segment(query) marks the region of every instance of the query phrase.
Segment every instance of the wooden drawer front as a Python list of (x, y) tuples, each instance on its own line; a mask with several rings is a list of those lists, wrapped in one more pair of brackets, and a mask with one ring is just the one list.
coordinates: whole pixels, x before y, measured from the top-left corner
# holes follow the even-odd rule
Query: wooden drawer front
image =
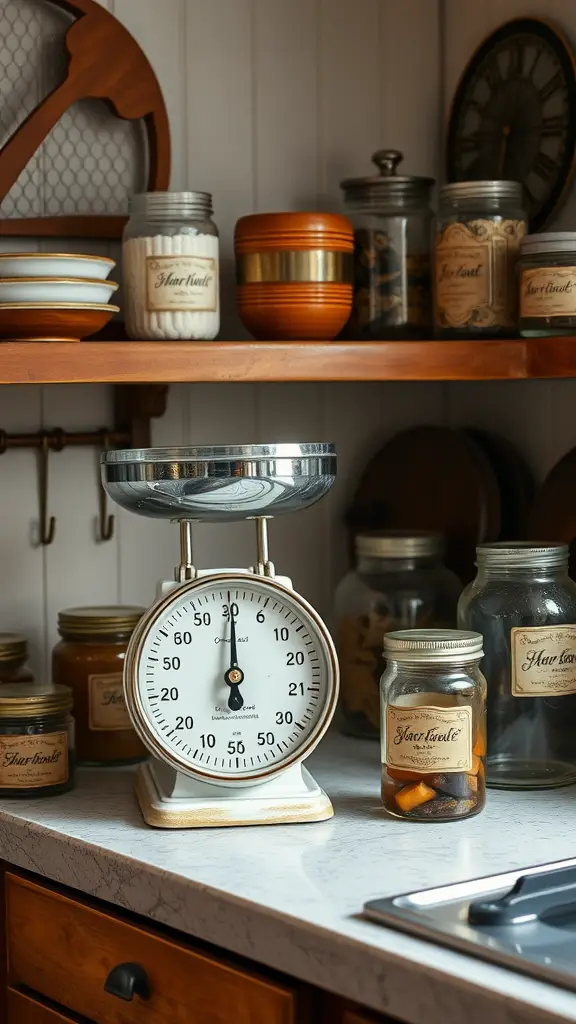
[[(223, 1024), (294, 1024), (296, 996), (289, 988), (237, 969), (143, 928), (137, 927), (14, 875), (6, 874), (7, 949), (9, 985), (24, 985), (98, 1024)], [(105, 992), (105, 982), (114, 967), (127, 963), (140, 964), (148, 976), (151, 994), (146, 1001), (137, 996), (130, 1002)]]
[(74, 1024), (72, 1019), (50, 1009), (22, 994), (9, 989), (8, 994), (7, 1024)]

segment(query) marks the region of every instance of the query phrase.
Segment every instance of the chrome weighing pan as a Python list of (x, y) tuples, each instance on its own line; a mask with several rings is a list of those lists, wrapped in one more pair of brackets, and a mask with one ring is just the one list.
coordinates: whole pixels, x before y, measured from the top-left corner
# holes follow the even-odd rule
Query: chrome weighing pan
[(148, 517), (170, 520), (190, 520), (221, 523), (262, 516), (272, 516), (301, 510), (320, 500), (330, 489), (336, 477), (337, 461), (335, 445), (323, 443), (287, 443), (266, 445), (229, 445), (117, 450), (102, 454), (101, 464), (103, 485), (110, 498), (127, 510)]

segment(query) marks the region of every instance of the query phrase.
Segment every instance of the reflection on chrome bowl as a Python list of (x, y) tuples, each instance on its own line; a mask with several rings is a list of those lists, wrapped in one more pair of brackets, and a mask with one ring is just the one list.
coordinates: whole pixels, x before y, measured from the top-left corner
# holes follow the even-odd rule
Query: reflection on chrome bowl
[(274, 516), (306, 508), (318, 501), (329, 491), (336, 477), (337, 463), (335, 447), (330, 444), (292, 444), (215, 446), (122, 450), (102, 455), (102, 482), (109, 496), (121, 506), (140, 515), (166, 519), (189, 519), (208, 522), (223, 522), (259, 516)]

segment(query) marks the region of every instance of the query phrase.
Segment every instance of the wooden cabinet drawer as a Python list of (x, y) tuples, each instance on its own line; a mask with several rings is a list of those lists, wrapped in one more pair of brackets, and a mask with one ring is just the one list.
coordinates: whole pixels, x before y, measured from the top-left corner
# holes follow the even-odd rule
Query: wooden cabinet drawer
[[(296, 991), (251, 972), (245, 971), (139, 926), (134, 925), (12, 874), (6, 874), (6, 932), (9, 984), (14, 987), (26, 986), (98, 1024), (275, 1024), (294, 1024), (296, 1017)], [(145, 971), (150, 985), (150, 998), (145, 1000), (136, 995), (130, 1002), (104, 991), (111, 970), (121, 964), (139, 964)]]
[(7, 1024), (74, 1024), (72, 1018), (64, 1016), (60, 1013), (46, 1007), (27, 996), (9, 989), (8, 993), (7, 1014)]

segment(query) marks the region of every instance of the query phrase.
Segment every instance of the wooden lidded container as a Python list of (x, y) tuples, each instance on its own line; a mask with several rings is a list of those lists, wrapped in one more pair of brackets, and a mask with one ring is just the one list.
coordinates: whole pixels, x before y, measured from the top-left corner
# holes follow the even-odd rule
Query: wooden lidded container
[(239, 313), (245, 326), (257, 340), (333, 340), (348, 322), (352, 310), (354, 234), (352, 223), (342, 215), (308, 212), (247, 215), (237, 222), (235, 234)]

